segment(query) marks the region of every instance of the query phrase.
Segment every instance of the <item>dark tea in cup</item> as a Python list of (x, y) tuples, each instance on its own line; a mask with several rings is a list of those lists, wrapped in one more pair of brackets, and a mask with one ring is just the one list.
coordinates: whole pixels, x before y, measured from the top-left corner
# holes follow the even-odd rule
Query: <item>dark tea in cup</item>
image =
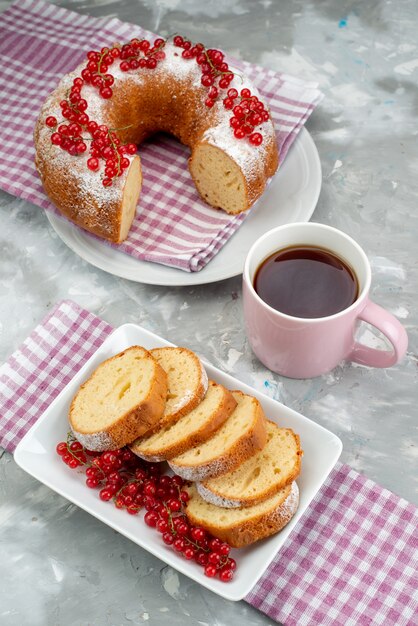
[(254, 281), (255, 290), (262, 300), (277, 311), (293, 317), (314, 319), (331, 316), (350, 307), (356, 300), (359, 294), (359, 287), (357, 278), (351, 267), (342, 259), (334, 253), (320, 247), (309, 245), (295, 245), (276, 251), (264, 260), (256, 271)]
[[(302, 222), (279, 226), (263, 234), (252, 246), (248, 252), (243, 271), (243, 304), (245, 329), (252, 349), (263, 364), (276, 373), (293, 378), (309, 378), (326, 373), (345, 360), (373, 367), (390, 367), (399, 361), (406, 352), (408, 341), (406, 331), (397, 319), (387, 311), (370, 300), (371, 268), (365, 252), (350, 236), (328, 225), (310, 222)], [(387, 350), (376, 349), (355, 340), (358, 326), (361, 321), (371, 324), (385, 336), (393, 346)]]

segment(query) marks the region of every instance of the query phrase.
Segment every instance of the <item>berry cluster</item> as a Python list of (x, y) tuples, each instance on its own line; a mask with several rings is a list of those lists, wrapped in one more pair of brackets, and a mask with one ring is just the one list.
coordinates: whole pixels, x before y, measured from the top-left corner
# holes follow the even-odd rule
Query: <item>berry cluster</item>
[(180, 36), (175, 36), (173, 42), (175, 46), (183, 48), (182, 57), (186, 59), (190, 59), (195, 58), (202, 72), (201, 83), (203, 86), (208, 88), (208, 96), (204, 104), (211, 109), (220, 95), (220, 90), (228, 88), (234, 77), (234, 73), (230, 70), (228, 65), (224, 59), (224, 55), (220, 50), (212, 49), (205, 50), (203, 44), (199, 43), (194, 45), (189, 41)]
[(228, 89), (227, 96), (223, 101), (224, 107), (233, 111), (234, 115), (230, 119), (230, 125), (234, 131), (234, 135), (238, 140), (248, 136), (250, 143), (257, 146), (261, 144), (263, 140), (262, 134), (254, 131), (256, 126), (258, 126), (269, 119), (269, 114), (264, 105), (255, 95), (251, 95), (251, 91), (247, 88), (242, 89), (239, 95), (237, 89)]
[(45, 121), (46, 125), (54, 131), (51, 136), (51, 142), (74, 156), (81, 155), (87, 151), (87, 142), (91, 142), (89, 152), (90, 157), (87, 161), (87, 167), (94, 172), (100, 168), (100, 158), (105, 161), (104, 175), (102, 182), (103, 186), (107, 187), (112, 185), (115, 178), (122, 175), (123, 171), (129, 166), (130, 162), (125, 154), (131, 155), (135, 154), (137, 149), (135, 144), (128, 144), (122, 145), (116, 134), (105, 125), (98, 125), (96, 121), (90, 120), (86, 112), (87, 102), (79, 97), (74, 103), (74, 88), (78, 88), (76, 94), (80, 95), (79, 90), (84, 79), (76, 78), (73, 83), (69, 98), (60, 102), (63, 119), (69, 122), (59, 124), (55, 116), (48, 116)]
[(119, 49), (115, 47), (111, 49), (106, 47), (103, 47), (100, 52), (93, 51), (89, 51), (87, 55), (88, 61), (86, 67), (82, 70), (81, 75), (82, 80), (87, 84), (89, 84), (98, 89), (102, 98), (107, 99), (111, 98), (113, 94), (113, 90), (111, 88), (114, 82), (114, 77), (108, 73), (108, 69), (119, 55)]
[(55, 449), (64, 462), (72, 469), (85, 467), (86, 484), (90, 489), (99, 488), (99, 498), (104, 501), (112, 500), (117, 508), (124, 509), (131, 515), (136, 515), (143, 507), (146, 511), (144, 518), (146, 524), (160, 533), (165, 544), (171, 546), (188, 560), (193, 560), (204, 568), (205, 575), (209, 577), (217, 576), (224, 582), (231, 581), (236, 567), (236, 561), (229, 556), (231, 546), (206, 532), (203, 528), (192, 526), (188, 521), (183, 511), (183, 506), (189, 499), (188, 492), (184, 489), (185, 481), (179, 476), (161, 475), (161, 465), (157, 463), (146, 463), (133, 454), (128, 448), (100, 453), (88, 451), (69, 433), (66, 441), (59, 442)]
[(152, 46), (147, 39), (133, 39), (127, 44), (123, 45), (120, 51), (120, 57), (121, 61), (120, 65), (120, 69), (125, 72), (131, 70), (135, 70), (140, 68), (155, 69), (160, 61), (165, 58), (165, 53), (163, 49), (165, 45), (165, 40), (161, 38), (157, 38)]
[[(183, 48), (182, 57), (188, 59), (195, 58), (202, 71), (201, 84), (208, 88), (208, 96), (205, 103), (208, 108), (212, 108), (221, 95), (221, 90), (227, 89), (234, 78), (234, 74), (225, 61), (224, 54), (219, 50), (211, 49), (206, 50), (203, 45), (199, 43), (194, 45), (189, 41), (180, 36), (175, 36), (173, 41), (174, 45)], [(260, 100), (247, 89), (242, 89), (239, 95), (236, 89), (230, 88), (223, 100), (224, 109), (233, 109), (234, 116), (230, 120), (230, 124), (234, 131), (234, 135), (238, 140), (247, 136), (252, 145), (259, 146), (263, 140), (261, 133), (254, 132), (255, 128), (270, 118), (269, 114)]]

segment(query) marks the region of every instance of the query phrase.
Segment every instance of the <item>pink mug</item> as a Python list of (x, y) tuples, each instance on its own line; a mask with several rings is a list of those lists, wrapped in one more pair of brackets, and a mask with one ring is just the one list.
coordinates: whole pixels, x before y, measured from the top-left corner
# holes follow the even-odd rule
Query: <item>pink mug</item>
[[(243, 275), (243, 295), (244, 317), (248, 339), (254, 352), (261, 362), (272, 371), (291, 378), (309, 378), (318, 376), (331, 370), (345, 359), (368, 366), (383, 368), (392, 366), (400, 361), (406, 352), (408, 341), (405, 329), (393, 315), (369, 299), (371, 268), (365, 252), (351, 237), (332, 227), (314, 222), (305, 222), (280, 226), (266, 233), (255, 242), (247, 255)], [(254, 289), (255, 274), (262, 262), (278, 250), (297, 245), (310, 245), (329, 250), (345, 261), (355, 271), (359, 284), (359, 295), (352, 305), (333, 315), (313, 319), (293, 317), (278, 311), (264, 302)], [(355, 341), (355, 333), (360, 321), (368, 322), (382, 332), (392, 345), (393, 350), (377, 350)]]

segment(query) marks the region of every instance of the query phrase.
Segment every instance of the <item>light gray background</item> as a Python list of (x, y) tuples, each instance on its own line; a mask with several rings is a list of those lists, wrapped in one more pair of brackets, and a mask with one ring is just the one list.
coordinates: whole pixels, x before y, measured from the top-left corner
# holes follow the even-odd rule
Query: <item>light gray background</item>
[[(357, 2), (353, 1), (150, 0), (68, 0), (57, 4), (96, 16), (116, 16), (164, 35), (177, 32), (251, 61), (310, 80), (317, 80), (326, 97), (307, 125), (318, 148), (323, 170), (323, 187), (313, 219), (339, 227), (356, 239), (369, 255), (373, 269), (372, 297), (405, 323), (410, 341), (406, 359), (390, 370), (375, 370), (347, 364), (316, 380), (293, 381), (279, 377), (264, 368), (251, 353), (243, 331), (240, 277), (207, 286), (188, 288), (153, 287), (125, 281), (91, 267), (75, 255), (58, 239), (41, 210), (0, 191), (0, 327), (3, 362), (58, 300), (71, 298), (116, 326), (126, 322), (138, 323), (175, 343), (187, 345), (219, 367), (333, 430), (344, 442), (343, 461), (408, 500), (418, 504), (417, 373), (416, 337), (418, 157), (417, 149), (418, 5), (414, 0)], [(0, 579), (0, 623), (7, 626), (172, 624), (209, 626), (260, 625), (272, 622), (243, 602), (230, 603), (201, 588), (23, 473), (15, 464), (10, 454), (0, 452), (0, 550), (3, 574)], [(367, 328), (362, 337), (373, 343), (380, 343)], [(0, 0), (1, 11), (10, 3)]]

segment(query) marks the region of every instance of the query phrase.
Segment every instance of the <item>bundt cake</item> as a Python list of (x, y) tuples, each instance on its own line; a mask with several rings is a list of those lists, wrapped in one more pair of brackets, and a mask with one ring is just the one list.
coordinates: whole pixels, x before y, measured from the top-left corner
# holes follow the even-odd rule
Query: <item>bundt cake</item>
[(191, 149), (189, 168), (196, 187), (202, 198), (210, 205), (233, 214), (248, 210), (263, 192), (268, 178), (274, 174), (278, 165), (278, 152), (273, 124), (266, 106), (255, 87), (243, 76), (230, 68), (219, 50), (207, 49), (177, 36), (169, 40), (157, 39), (152, 43), (145, 39), (134, 39), (126, 44), (89, 52), (86, 61), (71, 73), (63, 77), (58, 86), (45, 102), (35, 129), (36, 165), (46, 193), (63, 214), (81, 227), (107, 240), (117, 243), (125, 240), (134, 217), (142, 182), (140, 159), (136, 153), (138, 144), (158, 131), (170, 133)]

